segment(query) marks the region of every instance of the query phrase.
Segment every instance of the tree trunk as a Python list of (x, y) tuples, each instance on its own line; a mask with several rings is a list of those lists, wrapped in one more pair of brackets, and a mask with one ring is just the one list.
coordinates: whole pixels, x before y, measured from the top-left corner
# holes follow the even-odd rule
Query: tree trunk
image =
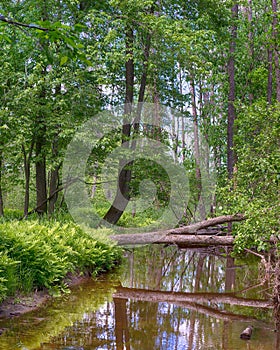
[[(46, 132), (47, 128), (43, 111), (39, 111), (36, 121), (35, 149), (35, 161), (36, 183), (36, 204), (37, 212), (40, 216), (47, 213), (47, 187), (46, 164), (45, 148), (46, 142)], [(46, 105), (46, 91), (45, 86), (42, 86), (38, 98), (38, 104), (42, 106)], [(42, 2), (41, 13), (42, 20), (48, 20), (48, 14), (47, 1), (45, 0)], [(42, 78), (45, 79), (46, 71), (46, 66), (42, 70)], [(46, 46), (46, 42), (42, 39), (41, 45), (42, 49)]]
[(240, 221), (245, 219), (243, 215), (239, 214), (235, 215), (227, 215), (209, 219), (193, 224), (173, 229), (144, 233), (124, 234), (114, 235), (109, 238), (117, 241), (118, 245), (152, 244), (175, 244), (186, 247), (194, 246), (196, 247), (200, 246), (227, 245), (232, 245), (234, 241), (232, 236), (201, 235), (197, 234), (201, 230), (213, 226), (222, 224), (227, 222)]
[[(55, 165), (54, 169), (52, 169), (50, 173), (49, 194), (49, 206), (48, 211), (49, 215), (53, 214), (55, 209), (55, 205), (58, 197), (58, 191), (57, 191), (59, 184), (59, 171), (60, 165)], [(55, 135), (55, 136), (52, 147), (52, 154), (54, 159), (57, 159), (58, 155), (58, 135)]]
[[(228, 69), (229, 84), (228, 105), (228, 111), (227, 134), (227, 162), (228, 176), (230, 179), (233, 177), (235, 161), (234, 146), (234, 122), (236, 117), (235, 106), (234, 107), (236, 91), (235, 90), (235, 53), (237, 33), (237, 26), (234, 22), (231, 28), (231, 37), (229, 54)], [(236, 3), (232, 8), (232, 20), (236, 21), (238, 17), (238, 6)]]
[(55, 205), (57, 201), (58, 197), (58, 193), (57, 191), (59, 183), (59, 166), (56, 166), (55, 169), (51, 170), (50, 176), (49, 193), (49, 198), (50, 198), (49, 202), (49, 206), (48, 211), (49, 215), (51, 215), (54, 213), (55, 209)]
[(24, 145), (22, 145), (22, 149), (24, 160), (24, 164), (25, 184), (25, 189), (24, 208), (24, 217), (27, 217), (28, 215), (29, 208), (30, 188), (30, 172), (31, 158), (34, 146), (34, 141), (32, 141), (30, 147), (28, 154), (26, 152)]
[(36, 201), (37, 213), (41, 215), (47, 213), (47, 189), (46, 166), (46, 161), (45, 156), (43, 153), (43, 148), (45, 143), (44, 139), (45, 135), (40, 135), (42, 136), (37, 137), (35, 150), (36, 152), (36, 161), (35, 165), (36, 173)]
[(4, 204), (3, 200), (2, 185), (2, 175), (3, 159), (2, 150), (0, 147), (0, 217), (4, 216)]
[(191, 77), (190, 85), (190, 89), (192, 104), (193, 125), (194, 131), (194, 155), (196, 167), (195, 172), (196, 176), (197, 204), (198, 208), (200, 217), (198, 218), (201, 220), (205, 219), (206, 215), (205, 207), (203, 201), (201, 197), (202, 191), (202, 177), (201, 179), (200, 156), (199, 136), (198, 127), (198, 117), (196, 99), (195, 84), (194, 79), (195, 78)]
[(278, 30), (278, 4), (277, 0), (272, 0), (272, 4), (273, 18), (272, 27), (273, 45), (274, 51), (273, 49), (274, 55), (275, 72), (276, 84), (276, 98), (277, 102), (280, 102), (280, 74), (279, 59)]
[[(130, 199), (129, 186), (131, 179), (131, 170), (125, 165), (125, 161), (120, 160), (120, 170), (118, 178), (118, 186), (116, 196), (111, 206), (108, 211), (104, 216), (104, 220), (112, 224), (116, 224), (122, 215)], [(133, 33), (133, 29), (128, 27), (126, 31), (126, 54), (128, 58), (125, 64), (125, 70), (126, 88), (125, 97), (124, 116), (131, 114), (132, 109), (134, 85), (134, 70), (133, 49), (134, 37)], [(131, 135), (131, 124), (128, 120), (124, 118), (122, 130), (122, 143), (123, 147), (128, 147), (128, 142)]]
[[(130, 186), (133, 162), (131, 162), (125, 165), (125, 161), (120, 161), (120, 171), (118, 181), (118, 187), (116, 196), (113, 203), (104, 217), (105, 220), (112, 224), (116, 224), (122, 215), (126, 208), (130, 199)], [(129, 147), (128, 142), (127, 142), (132, 136), (132, 126), (134, 134), (137, 134), (139, 130), (139, 125), (141, 117), (141, 111), (144, 98), (147, 80), (147, 73), (151, 39), (150, 33), (147, 36), (144, 52), (144, 56), (143, 69), (139, 91), (136, 120), (135, 118), (133, 125), (126, 121), (124, 121), (122, 132), (122, 141), (123, 147)], [(129, 58), (126, 62), (126, 86), (125, 107), (124, 114), (128, 115), (131, 113), (132, 109), (134, 85), (134, 72), (133, 49), (134, 38), (132, 29), (128, 28), (126, 36), (126, 52)], [(136, 146), (132, 139), (131, 147), (132, 149)]]
[[(185, 153), (184, 151), (186, 146), (185, 137), (185, 120), (184, 111), (184, 107), (183, 102), (180, 107), (180, 111), (182, 116), (181, 121), (181, 130), (182, 128), (181, 137), (181, 142), (182, 146), (181, 146), (183, 151), (182, 154), (182, 162), (184, 162), (185, 158)], [(179, 62), (179, 91), (182, 98), (183, 96), (183, 72)]]
[(272, 50), (271, 45), (270, 45), (267, 51), (268, 59), (268, 65), (267, 90), (267, 102), (270, 104), (272, 104), (272, 100), (273, 84), (273, 54)]
[[(248, 44), (249, 48), (250, 62), (249, 72), (251, 73), (253, 69), (254, 55), (254, 47), (253, 34), (252, 27), (253, 15), (252, 4), (252, 0), (248, 0), (248, 16), (249, 28), (248, 39), (249, 43)], [(252, 89), (252, 85), (251, 78), (249, 78), (249, 101), (251, 105), (252, 104), (254, 97), (253, 93), (250, 89)]]

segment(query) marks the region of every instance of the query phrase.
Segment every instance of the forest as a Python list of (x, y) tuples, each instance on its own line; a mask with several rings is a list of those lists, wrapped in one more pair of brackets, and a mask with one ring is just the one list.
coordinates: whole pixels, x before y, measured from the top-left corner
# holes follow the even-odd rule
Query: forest
[[(206, 0), (105, 0), (101, 1), (79, 0), (1, 0), (0, 5), (1, 76), (0, 93), (0, 300), (17, 289), (54, 286), (69, 271), (79, 270), (97, 273), (110, 269), (120, 260), (120, 251), (106, 238), (114, 228), (138, 232), (153, 231), (159, 228), (169, 229), (224, 215), (243, 215), (242, 223), (228, 223), (227, 230), (235, 236), (235, 252), (240, 253), (249, 248), (262, 254), (273, 246), (278, 255), (280, 180), (280, 61), (280, 20), (277, 0), (226, 0), (222, 1)], [(85, 260), (83, 246), (90, 247), (89, 238), (77, 224), (89, 225), (95, 243)], [(74, 141), (79, 145), (91, 145), (90, 152), (81, 154), (85, 164), (80, 163), (81, 153), (69, 150)], [(83, 174), (73, 172), (71, 180), (65, 175), (74, 164), (85, 169)], [(139, 138), (151, 140), (138, 151)], [(39, 260), (45, 270), (36, 269)], [(127, 150), (133, 151), (133, 157), (126, 155)], [(100, 131), (97, 142), (91, 142)], [(44, 266), (51, 258), (52, 266)], [(19, 271), (16, 281), (13, 271)], [(86, 192), (87, 204), (82, 202)], [(30, 280), (26, 288), (26, 275)], [(74, 259), (72, 251), (78, 252)]]

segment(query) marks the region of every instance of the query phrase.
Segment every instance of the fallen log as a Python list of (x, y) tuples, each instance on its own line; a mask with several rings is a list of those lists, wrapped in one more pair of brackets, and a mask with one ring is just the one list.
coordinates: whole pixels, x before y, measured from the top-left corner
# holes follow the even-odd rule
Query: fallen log
[(195, 293), (169, 292), (156, 290), (151, 290), (132, 288), (118, 287), (116, 291), (113, 295), (114, 298), (128, 299), (132, 299), (136, 300), (154, 302), (161, 302), (180, 303), (184, 302), (203, 303), (207, 304), (211, 303), (215, 304), (222, 303), (226, 304), (242, 306), (258, 308), (273, 308), (272, 302), (268, 300), (256, 299), (248, 299), (240, 297), (237, 297), (230, 293), (201, 293), (203, 292)]
[(190, 225), (172, 229), (145, 233), (127, 234), (112, 235), (110, 238), (117, 241), (118, 245), (156, 244), (176, 244), (181, 247), (192, 247), (215, 246), (219, 245), (226, 246), (233, 244), (234, 240), (233, 236), (228, 236), (204, 235), (198, 234), (199, 230), (205, 229), (211, 226), (222, 224), (227, 222), (240, 221), (244, 220), (246, 218), (241, 214), (237, 214), (235, 215), (227, 215), (209, 219)]
[(225, 223), (229, 222), (240, 221), (245, 220), (245, 216), (242, 214), (236, 214), (234, 215), (226, 215), (208, 219), (200, 222), (177, 228), (169, 230), (170, 235), (171, 234), (195, 234), (199, 230)]
[(165, 233), (155, 232), (150, 233), (136, 234), (127, 234), (117, 235), (111, 236), (111, 239), (117, 241), (118, 245), (123, 246), (130, 245), (153, 244), (175, 244), (181, 247), (193, 247), (216, 246), (229, 246), (233, 244), (234, 240), (233, 236), (220, 236), (198, 235), (172, 235), (174, 234), (166, 235)]

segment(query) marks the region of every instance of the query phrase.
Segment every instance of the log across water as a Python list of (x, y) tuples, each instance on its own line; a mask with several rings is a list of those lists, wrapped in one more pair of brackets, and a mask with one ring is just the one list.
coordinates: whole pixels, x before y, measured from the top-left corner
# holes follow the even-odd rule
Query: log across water
[(135, 234), (120, 234), (111, 236), (111, 239), (117, 241), (118, 245), (126, 245), (149, 244), (176, 244), (182, 247), (190, 247), (217, 246), (228, 246), (234, 244), (234, 238), (230, 236), (204, 235), (199, 234), (199, 231), (211, 227), (229, 222), (245, 220), (245, 217), (241, 214), (237, 214), (235, 215), (227, 215), (209, 219), (193, 224), (173, 229)]
[(129, 234), (115, 235), (110, 238), (114, 240), (121, 246), (128, 245), (153, 244), (175, 244), (181, 247), (192, 247), (215, 246), (229, 246), (233, 244), (234, 240), (233, 236), (222, 236), (196, 235), (172, 235), (174, 234), (166, 235), (165, 233), (157, 232), (150, 232), (152, 233), (135, 234), (127, 235)]

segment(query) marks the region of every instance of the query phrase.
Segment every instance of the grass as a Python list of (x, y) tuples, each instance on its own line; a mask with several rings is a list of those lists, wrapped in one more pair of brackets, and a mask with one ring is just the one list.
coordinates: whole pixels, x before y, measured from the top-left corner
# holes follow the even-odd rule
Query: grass
[(27, 293), (36, 289), (40, 290), (45, 288), (51, 291), (64, 288), (65, 277), (70, 274), (87, 274), (96, 275), (111, 270), (120, 262), (121, 256), (121, 250), (109, 242), (96, 237), (105, 236), (109, 234), (109, 230), (99, 230), (103, 232), (96, 231), (96, 236), (91, 236), (83, 231), (80, 227), (68, 220), (60, 222), (55, 219), (51, 220), (46, 220), (31, 219), (22, 221), (5, 219), (0, 222), (0, 302), (8, 296), (14, 295), (17, 291)]

